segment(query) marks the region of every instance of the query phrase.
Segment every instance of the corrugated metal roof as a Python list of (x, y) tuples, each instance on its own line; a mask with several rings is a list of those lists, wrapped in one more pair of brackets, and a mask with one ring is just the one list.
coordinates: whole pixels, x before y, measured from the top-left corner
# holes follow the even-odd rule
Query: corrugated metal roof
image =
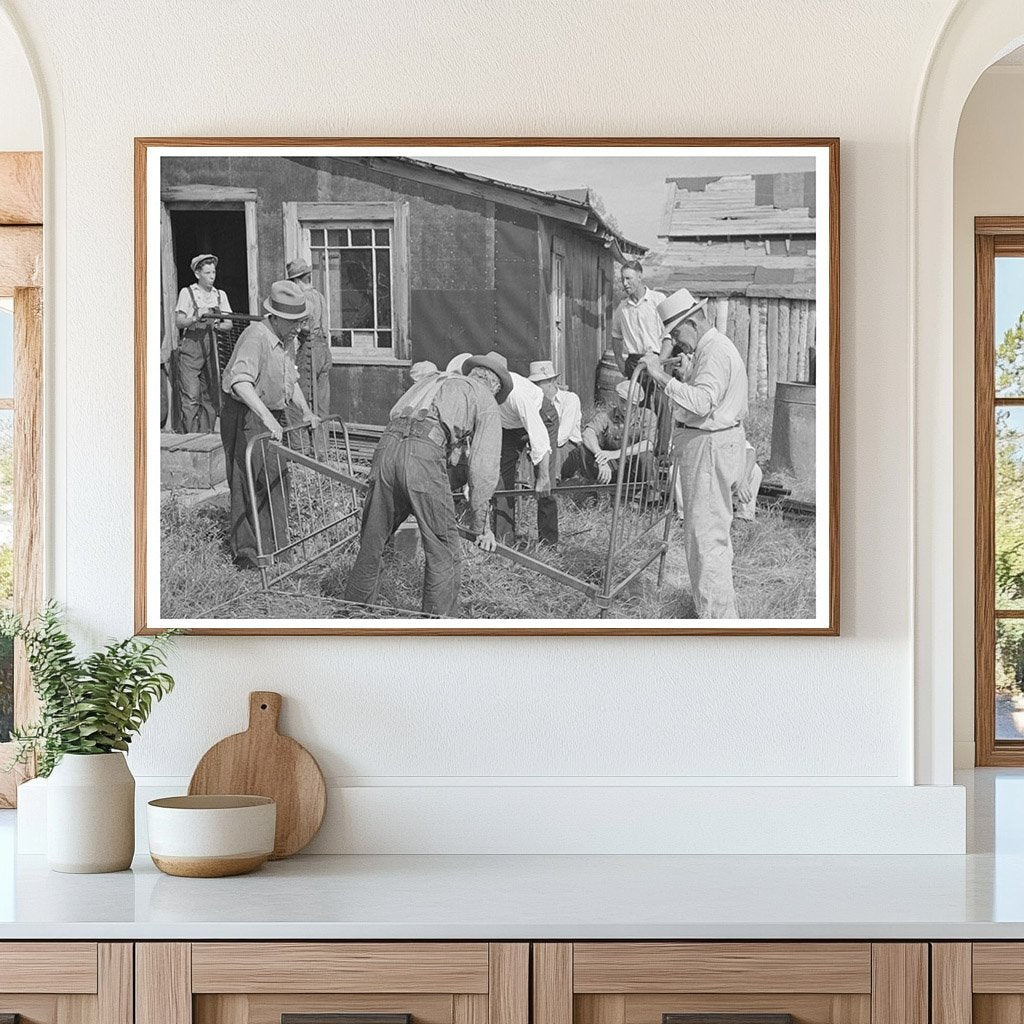
[(466, 181), (475, 182), (495, 187), (539, 201), (560, 205), (587, 212), (588, 218), (583, 228), (613, 243), (622, 259), (642, 255), (647, 252), (647, 247), (628, 239), (617, 230), (610, 226), (590, 202), (590, 191), (586, 188), (551, 191), (539, 190), (483, 176), (406, 156), (388, 156), (383, 159), (431, 170)]

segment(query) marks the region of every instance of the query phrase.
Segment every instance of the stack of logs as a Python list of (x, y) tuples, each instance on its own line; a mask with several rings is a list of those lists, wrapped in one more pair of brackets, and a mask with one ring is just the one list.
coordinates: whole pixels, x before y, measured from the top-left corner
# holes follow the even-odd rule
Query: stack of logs
[(752, 408), (765, 401), (774, 402), (776, 385), (779, 381), (808, 382), (810, 375), (810, 350), (815, 349), (816, 305), (814, 300), (722, 295), (709, 298), (708, 309), (717, 329), (733, 340), (747, 367), (749, 401)]

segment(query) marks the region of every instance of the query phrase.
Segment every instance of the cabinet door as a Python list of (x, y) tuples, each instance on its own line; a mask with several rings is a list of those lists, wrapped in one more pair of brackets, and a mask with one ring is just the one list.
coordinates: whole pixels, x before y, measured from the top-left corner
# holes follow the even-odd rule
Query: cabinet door
[(1024, 1019), (1024, 943), (1016, 942), (937, 943), (933, 945), (933, 1000), (935, 1024), (1017, 1024)]
[(223, 943), (139, 943), (136, 949), (137, 1024), (528, 1024), (529, 947), (522, 943), (455, 943), (435, 942), (373, 943)]
[(541, 943), (534, 945), (534, 1024), (928, 1024), (928, 953), (925, 944), (738, 942), (612, 942), (604, 943)]
[(16, 1024), (132, 1024), (132, 948), (130, 943), (60, 942), (0, 942), (0, 1019)]

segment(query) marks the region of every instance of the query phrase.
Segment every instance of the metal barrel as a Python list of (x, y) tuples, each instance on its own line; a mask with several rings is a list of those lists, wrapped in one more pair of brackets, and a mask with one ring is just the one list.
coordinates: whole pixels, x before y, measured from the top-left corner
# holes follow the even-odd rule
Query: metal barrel
[(816, 390), (814, 385), (790, 382), (778, 382), (774, 404), (771, 451), (768, 474), (794, 477), (797, 481), (813, 484), (815, 477)]

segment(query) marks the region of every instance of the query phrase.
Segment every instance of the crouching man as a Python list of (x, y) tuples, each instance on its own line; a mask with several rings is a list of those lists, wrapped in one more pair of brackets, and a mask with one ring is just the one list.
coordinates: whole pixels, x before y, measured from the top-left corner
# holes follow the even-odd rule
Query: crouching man
[(498, 405), (510, 393), (513, 383), (507, 371), (497, 364), (473, 369), (468, 375), (436, 373), (416, 382), (391, 409), (389, 422), (375, 454), (362, 513), (360, 548), (346, 586), (345, 601), (364, 604), (375, 603), (382, 557), (388, 539), (411, 514), (419, 526), (426, 563), (421, 608), (426, 615), (457, 617), (461, 552), (447, 465), (467, 448), (471, 530), (477, 533), (476, 544), (485, 551), (495, 550), (495, 539), (488, 522), (489, 504), (498, 481), (502, 434)]

